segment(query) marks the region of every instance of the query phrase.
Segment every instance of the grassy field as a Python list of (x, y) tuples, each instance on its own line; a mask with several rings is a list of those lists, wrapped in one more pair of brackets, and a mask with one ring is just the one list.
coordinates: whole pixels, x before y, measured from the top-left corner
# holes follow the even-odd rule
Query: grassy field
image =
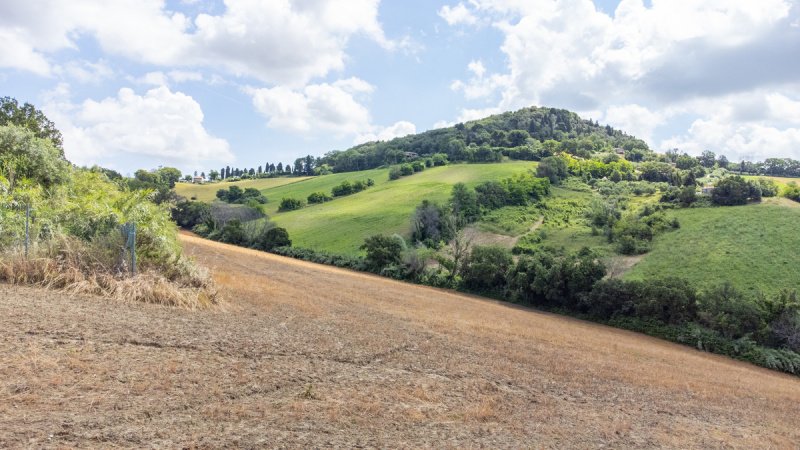
[(702, 208), (677, 210), (668, 214), (678, 217), (681, 225), (680, 229), (662, 234), (655, 239), (652, 251), (625, 276), (631, 279), (644, 279), (660, 276), (679, 276), (690, 280), (698, 286), (707, 287), (729, 281), (742, 290), (773, 293), (785, 288), (790, 289), (800, 289), (800, 234), (798, 226), (800, 222), (800, 208), (791, 208), (774, 201), (768, 201), (760, 204), (732, 207)]
[(255, 188), (261, 190), (267, 189), (294, 183), (310, 178), (308, 177), (278, 177), (253, 180), (245, 180), (234, 182), (225, 182), (201, 184), (183, 183), (177, 183), (175, 187), (176, 193), (188, 199), (194, 198), (203, 202), (212, 202), (216, 197), (216, 192), (220, 189), (226, 189), (231, 186), (236, 185), (243, 189), (248, 188)]
[[(462, 164), (432, 168), (419, 173), (388, 182), (388, 169), (380, 169), (358, 172), (327, 175), (288, 185), (263, 190), (269, 201), (266, 211), (274, 221), (288, 230), (294, 246), (310, 248), (343, 254), (358, 254), (358, 248), (366, 237), (378, 233), (407, 235), (410, 231), (410, 219), (416, 206), (424, 199), (440, 202), (444, 202), (449, 198), (453, 184), (463, 182), (470, 186), (489, 180), (498, 180), (536, 167), (534, 162), (509, 162), (497, 164)], [(330, 193), (331, 188), (345, 180), (356, 181), (372, 178), (376, 184), (365, 191), (321, 204), (307, 206), (297, 211), (277, 213), (277, 206), (282, 197), (306, 198), (310, 193), (320, 191)]]
[(775, 181), (778, 185), (782, 187), (788, 184), (793, 182), (800, 185), (800, 178), (788, 177), (761, 176), (751, 176), (747, 175), (749, 176), (744, 176), (745, 179), (751, 180), (760, 178), (764, 178), (769, 179)]

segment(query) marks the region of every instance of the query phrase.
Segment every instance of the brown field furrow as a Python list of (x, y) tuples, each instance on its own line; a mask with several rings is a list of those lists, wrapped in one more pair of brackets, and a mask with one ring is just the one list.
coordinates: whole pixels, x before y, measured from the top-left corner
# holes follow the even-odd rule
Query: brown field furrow
[(800, 441), (800, 379), (633, 333), (483, 299), (309, 263), (183, 236), (187, 251), (212, 270), (228, 305), (222, 309), (195, 311), (69, 296), (56, 292), (0, 284), (0, 447), (273, 447), (598, 448), (797, 448)]

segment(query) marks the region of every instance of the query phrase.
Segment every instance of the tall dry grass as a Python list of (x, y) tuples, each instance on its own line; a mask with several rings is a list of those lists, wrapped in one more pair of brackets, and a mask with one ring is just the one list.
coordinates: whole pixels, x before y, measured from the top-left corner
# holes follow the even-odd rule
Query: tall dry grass
[(0, 255), (0, 282), (15, 284), (27, 284), (61, 290), (71, 294), (90, 294), (121, 301), (135, 301), (194, 309), (205, 308), (220, 304), (221, 300), (214, 283), (207, 270), (182, 256), (170, 263), (168, 269), (145, 264), (135, 276), (130, 276), (125, 261), (117, 251), (101, 242), (88, 242), (62, 236), (40, 244), (27, 259), (21, 250), (8, 250)]

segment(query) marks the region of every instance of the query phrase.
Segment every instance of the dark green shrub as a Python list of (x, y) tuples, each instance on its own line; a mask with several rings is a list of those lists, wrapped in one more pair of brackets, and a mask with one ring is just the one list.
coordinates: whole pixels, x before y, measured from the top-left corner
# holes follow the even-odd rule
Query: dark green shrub
[(296, 210), (301, 208), (304, 206), (304, 202), (302, 200), (291, 198), (283, 198), (279, 206), (278, 211), (282, 212)]
[(309, 204), (317, 204), (326, 202), (332, 200), (332, 198), (323, 192), (314, 192), (308, 196), (307, 200)]
[(488, 246), (474, 246), (471, 250), (462, 268), (461, 274), (464, 285), (466, 288), (478, 291), (485, 291), (502, 292), (506, 286), (506, 274), (511, 267), (513, 262), (511, 255), (507, 250), (500, 247)]
[(401, 261), (401, 254), (404, 244), (401, 240), (393, 236), (378, 235), (374, 235), (365, 239), (364, 243), (360, 248), (366, 251), (366, 256), (365, 260), (367, 268), (375, 273), (379, 273), (385, 268), (394, 265), (398, 265)]

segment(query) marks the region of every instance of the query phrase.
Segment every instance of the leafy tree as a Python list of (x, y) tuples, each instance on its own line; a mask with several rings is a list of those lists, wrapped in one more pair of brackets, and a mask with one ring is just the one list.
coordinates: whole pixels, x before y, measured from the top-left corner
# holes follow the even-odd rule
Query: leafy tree
[(677, 157), (676, 164), (676, 168), (685, 170), (687, 169), (691, 169), (695, 167), (700, 164), (697, 159), (685, 153)]
[(21, 107), (15, 98), (8, 97), (4, 97), (0, 99), (0, 126), (10, 125), (14, 125), (28, 129), (37, 138), (50, 140), (52, 144), (57, 151), (57, 156), (64, 158), (62, 133), (56, 128), (54, 123), (47, 118), (42, 112), (29, 103), (24, 103)]
[(697, 158), (703, 167), (710, 168), (714, 167), (716, 160), (716, 156), (714, 152), (707, 150), (702, 152), (701, 156)]
[(374, 235), (365, 239), (364, 244), (359, 248), (366, 251), (366, 261), (368, 269), (374, 272), (378, 273), (385, 268), (390, 266), (399, 264), (401, 261), (401, 253), (403, 249), (403, 243), (394, 236)]
[(510, 194), (503, 183), (496, 181), (487, 181), (476, 186), (475, 189), (478, 204), (485, 209), (490, 210), (501, 208), (509, 203)]
[(695, 290), (686, 280), (677, 278), (661, 278), (648, 281), (644, 286), (642, 297), (635, 306), (636, 314), (643, 318), (653, 318), (668, 324), (681, 324), (691, 322), (697, 318), (697, 298)]
[(756, 185), (749, 182), (740, 176), (737, 175), (724, 178), (717, 183), (712, 193), (712, 202), (718, 205), (729, 206), (746, 204), (749, 199), (757, 200), (761, 198), (761, 189)]
[(456, 183), (451, 192), (450, 207), (457, 220), (460, 225), (473, 222), (480, 216), (480, 209), (475, 191), (470, 189), (463, 183)]
[(511, 255), (506, 249), (494, 246), (474, 246), (470, 252), (462, 268), (461, 274), (464, 285), (469, 289), (480, 291), (501, 291), (505, 289), (506, 285), (506, 274), (511, 267), (513, 263)]
[(437, 204), (424, 199), (423, 201), (416, 209), (412, 221), (412, 240), (419, 242), (425, 242), (431, 246), (438, 246), (438, 243), (449, 241), (455, 235), (455, 224), (447, 209)]
[(725, 155), (720, 155), (717, 161), (717, 165), (721, 168), (728, 168), (729, 165), (729, 161)]
[(64, 182), (67, 178), (70, 167), (69, 163), (60, 155), (64, 154), (48, 139), (39, 138), (29, 129), (13, 125), (0, 126), (0, 173), (9, 181), (9, 192), (13, 192), (19, 180), (28, 179), (45, 187)]
[(557, 184), (568, 176), (568, 167), (566, 159), (558, 156), (549, 156), (541, 160), (537, 168), (536, 176), (541, 177), (548, 178), (551, 184)]
[(215, 181), (219, 178), (220, 174), (215, 170), (212, 169), (209, 173), (209, 177), (211, 181)]

